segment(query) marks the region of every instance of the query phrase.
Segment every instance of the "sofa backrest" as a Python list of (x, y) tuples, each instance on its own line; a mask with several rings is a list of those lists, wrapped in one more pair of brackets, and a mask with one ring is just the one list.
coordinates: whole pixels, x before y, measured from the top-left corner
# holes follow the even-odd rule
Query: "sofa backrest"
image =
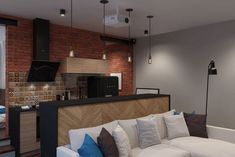
[[(72, 150), (77, 151), (78, 148), (80, 148), (84, 140), (85, 134), (89, 134), (93, 139), (96, 143), (97, 142), (97, 138), (99, 135), (103, 126), (111, 135), (112, 133), (112, 131), (119, 125), (124, 129), (128, 136), (130, 142), (131, 148), (134, 148), (139, 147), (138, 139), (137, 126), (136, 119), (128, 119), (126, 120), (121, 120), (115, 121), (101, 125), (95, 127), (76, 129), (71, 129), (69, 132), (69, 138)], [(161, 136), (161, 138), (166, 138), (167, 131), (166, 130), (166, 126), (164, 120), (163, 121), (164, 116), (166, 116), (173, 115), (175, 110), (171, 110), (171, 111), (160, 114), (152, 114), (147, 116), (141, 117), (137, 117), (139, 118), (143, 118), (156, 117), (155, 120), (156, 120), (157, 128)]]

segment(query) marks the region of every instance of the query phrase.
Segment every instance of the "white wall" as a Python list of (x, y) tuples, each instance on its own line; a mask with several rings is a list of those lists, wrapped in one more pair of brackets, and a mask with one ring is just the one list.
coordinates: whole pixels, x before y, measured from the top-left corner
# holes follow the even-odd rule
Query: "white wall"
[(134, 50), (135, 54), (135, 75), (136, 87), (156, 87), (161, 89), (161, 93), (171, 94), (172, 102), (172, 107), (180, 111), (190, 112), (195, 110), (198, 113), (205, 113), (205, 102), (207, 67), (211, 58), (215, 59), (218, 72), (218, 76), (212, 76), (210, 80), (208, 118), (208, 123), (214, 125), (226, 127), (235, 129), (235, 125), (234, 121), (235, 117), (235, 21), (230, 21), (191, 29), (164, 34), (153, 37), (153, 45), (152, 52), (153, 62), (150, 66), (147, 62), (148, 52), (148, 46), (146, 38), (137, 39), (137, 43)]
[(5, 35), (6, 33), (5, 26), (1, 26), (0, 24), (0, 87), (1, 89), (5, 89), (6, 78), (5, 73), (6, 75), (6, 55), (5, 44), (5, 40), (6, 36)]

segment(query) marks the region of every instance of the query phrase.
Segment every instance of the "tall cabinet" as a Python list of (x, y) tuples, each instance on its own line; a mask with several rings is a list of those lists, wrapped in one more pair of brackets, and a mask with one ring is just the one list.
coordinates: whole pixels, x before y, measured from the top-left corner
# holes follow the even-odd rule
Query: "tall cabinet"
[(16, 157), (20, 157), (29, 156), (34, 154), (38, 154), (40, 151), (40, 140), (38, 135), (37, 134), (37, 130), (39, 129), (37, 124), (39, 119), (38, 118), (37, 109), (33, 109), (23, 110), (19, 107), (11, 107), (9, 111), (9, 131), (10, 135), (11, 143), (15, 148), (16, 153)]

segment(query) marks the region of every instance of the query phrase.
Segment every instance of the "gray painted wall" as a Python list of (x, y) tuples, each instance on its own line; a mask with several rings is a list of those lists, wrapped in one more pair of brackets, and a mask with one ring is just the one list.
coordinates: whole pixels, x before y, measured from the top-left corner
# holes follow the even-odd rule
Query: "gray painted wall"
[(157, 87), (161, 89), (161, 93), (169, 93), (172, 97), (172, 107), (180, 111), (190, 112), (195, 110), (198, 113), (205, 113), (205, 107), (206, 80), (207, 72), (207, 66), (212, 58), (216, 61), (216, 65), (218, 72), (218, 76), (211, 76), (210, 80), (208, 118), (208, 124), (231, 128), (235, 129), (235, 58), (235, 21), (226, 22), (205, 26), (159, 35), (153, 37), (152, 52), (153, 62), (150, 66), (147, 62), (148, 54), (148, 42), (147, 38), (139, 38), (135, 47), (135, 53), (134, 58), (135, 62), (134, 66), (135, 72), (135, 79), (136, 87)]

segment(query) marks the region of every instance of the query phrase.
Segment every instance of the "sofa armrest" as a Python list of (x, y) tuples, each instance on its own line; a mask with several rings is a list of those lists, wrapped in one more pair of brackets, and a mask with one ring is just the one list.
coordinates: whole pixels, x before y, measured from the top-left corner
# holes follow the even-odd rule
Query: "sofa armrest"
[(222, 140), (228, 142), (234, 143), (235, 145), (235, 130), (231, 129), (224, 128), (220, 127), (218, 127), (207, 125), (208, 137), (210, 138)]
[(66, 146), (59, 146), (61, 147), (57, 147), (57, 157), (80, 157), (78, 153), (73, 151), (73, 150), (70, 149)]

